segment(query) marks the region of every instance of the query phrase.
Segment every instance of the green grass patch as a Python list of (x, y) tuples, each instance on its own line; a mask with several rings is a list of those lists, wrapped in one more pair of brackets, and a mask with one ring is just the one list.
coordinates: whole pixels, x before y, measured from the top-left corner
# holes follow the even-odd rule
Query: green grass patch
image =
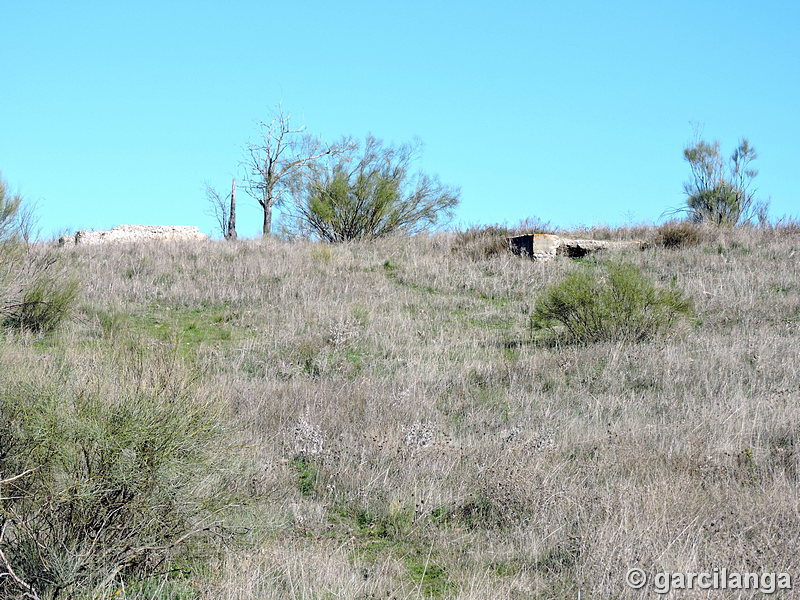
[(296, 474), (297, 480), (297, 487), (303, 497), (311, 497), (315, 495), (319, 474), (319, 470), (317, 465), (312, 460), (305, 456), (299, 455), (292, 460), (291, 465)]
[(501, 561), (495, 561), (489, 564), (489, 568), (496, 576), (503, 577), (513, 577), (523, 572), (524, 566), (520, 561), (511, 559), (513, 560)]
[(236, 326), (237, 315), (227, 305), (220, 305), (197, 308), (180, 308), (153, 304), (144, 309), (130, 313), (115, 311), (93, 311), (93, 316), (103, 337), (112, 337), (131, 333), (142, 337), (175, 343), (185, 353), (191, 353), (201, 346), (223, 344), (244, 336), (245, 332)]
[(115, 590), (109, 594), (108, 598), (122, 597), (134, 598), (142, 600), (195, 600), (198, 596), (198, 591), (185, 579), (186, 575), (178, 574), (168, 578), (160, 577), (149, 578), (127, 587), (124, 597), (121, 590)]
[(409, 581), (417, 588), (419, 597), (426, 598), (439, 598), (447, 595), (456, 587), (442, 565), (436, 550), (416, 526), (413, 507), (409, 502), (390, 502), (386, 509), (377, 511), (361, 508), (354, 510), (347, 507), (341, 507), (330, 514), (329, 520), (337, 525), (338, 534), (353, 541), (354, 547), (350, 557), (353, 564), (366, 563), (372, 565), (379, 563), (391, 557), (401, 560), (405, 567)]
[(162, 309), (154, 307), (144, 313), (133, 317), (132, 325), (139, 330), (152, 336), (167, 339), (177, 336), (183, 342), (188, 345), (195, 346), (205, 343), (227, 342), (231, 340), (233, 336), (232, 329), (229, 324), (235, 317), (224, 307), (205, 309)]
[(507, 297), (498, 296), (491, 294), (479, 294), (478, 297), (479, 299), (492, 305), (496, 307), (505, 307), (510, 303), (510, 299)]
[(414, 582), (418, 587), (419, 593), (422, 597), (433, 598), (441, 598), (454, 589), (453, 583), (449, 578), (444, 568), (440, 565), (433, 561), (430, 553), (425, 555), (418, 550), (412, 554), (405, 555), (404, 562), (406, 567)]
[(422, 285), (406, 280), (400, 276), (401, 267), (390, 260), (386, 260), (383, 264), (383, 270), (385, 275), (389, 280), (398, 285), (412, 290), (416, 292), (431, 295), (436, 295), (442, 293), (432, 286)]

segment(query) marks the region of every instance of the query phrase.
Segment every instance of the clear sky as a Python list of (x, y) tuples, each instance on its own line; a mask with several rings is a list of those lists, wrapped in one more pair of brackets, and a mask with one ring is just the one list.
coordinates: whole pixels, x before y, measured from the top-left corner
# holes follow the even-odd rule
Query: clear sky
[[(13, 188), (37, 204), (44, 234), (67, 228), (107, 228), (122, 223), (183, 224), (214, 230), (202, 189), (205, 180), (223, 190), (242, 172), (243, 145), (257, 134), (256, 124), (278, 103), (310, 132), (331, 140), (345, 134), (363, 138), (368, 132), (393, 143), (420, 137), (426, 147), (420, 167), (463, 189), (456, 224), (515, 222), (533, 216), (561, 225), (657, 221), (665, 210), (683, 203), (682, 184), (689, 172), (681, 150), (693, 138), (693, 123), (702, 123), (705, 139), (719, 139), (727, 155), (741, 135), (749, 138), (759, 153), (759, 195), (772, 201), (771, 215), (800, 215), (800, 4), (795, 0), (765, 1), (527, 1), (462, 2), (407, 0), (400, 2), (226, 0), (50, 1), (0, 0), (0, 172)], [(240, 192), (239, 235), (256, 236), (260, 223), (257, 205)]]

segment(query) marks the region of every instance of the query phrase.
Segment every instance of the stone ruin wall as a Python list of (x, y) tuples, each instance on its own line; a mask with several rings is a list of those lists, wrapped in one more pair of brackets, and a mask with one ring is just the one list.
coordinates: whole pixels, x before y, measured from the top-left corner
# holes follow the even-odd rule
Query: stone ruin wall
[(118, 242), (171, 241), (205, 240), (209, 237), (194, 226), (129, 225), (121, 225), (109, 230), (102, 230), (96, 231), (80, 230), (73, 235), (61, 237), (58, 241), (59, 245), (93, 245)]
[(551, 234), (544, 234), (532, 233), (508, 237), (509, 250), (515, 254), (528, 257), (535, 260), (548, 260), (557, 256), (564, 256), (574, 258), (582, 257), (588, 254), (608, 249), (618, 249), (632, 247), (642, 249), (646, 244), (640, 240), (622, 241), (614, 241), (579, 239), (565, 238)]

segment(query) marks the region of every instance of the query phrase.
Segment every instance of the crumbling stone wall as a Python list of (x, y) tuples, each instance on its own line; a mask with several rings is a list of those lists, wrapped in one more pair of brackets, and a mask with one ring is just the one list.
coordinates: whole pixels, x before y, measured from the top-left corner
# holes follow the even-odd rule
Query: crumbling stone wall
[(121, 225), (109, 230), (103, 230), (95, 231), (81, 230), (70, 236), (62, 236), (59, 240), (59, 245), (92, 245), (115, 242), (166, 241), (202, 240), (208, 239), (207, 235), (203, 233), (195, 226), (153, 225)]

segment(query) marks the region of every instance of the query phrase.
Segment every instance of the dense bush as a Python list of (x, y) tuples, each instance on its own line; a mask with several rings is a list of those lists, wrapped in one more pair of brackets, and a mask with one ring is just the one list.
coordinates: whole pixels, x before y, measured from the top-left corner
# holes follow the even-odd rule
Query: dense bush
[(31, 244), (32, 212), (23, 206), (22, 199), (19, 195), (11, 195), (5, 182), (0, 177), (0, 326), (46, 334), (59, 326), (72, 309), (77, 295), (77, 282), (63, 272), (60, 257), (51, 250)]
[(0, 597), (8, 598), (27, 590), (42, 599), (79, 598), (89, 591), (121, 581), (129, 581), (154, 570), (195, 534), (213, 525), (213, 499), (205, 489), (212, 465), (210, 457), (219, 440), (219, 429), (211, 403), (198, 400), (192, 376), (174, 359), (153, 361), (139, 354), (90, 366), (88, 372), (115, 373), (115, 380), (74, 375), (74, 365), (58, 364), (48, 371), (21, 378), (19, 373), (4, 371), (0, 377), (0, 472), (7, 478), (0, 503), (2, 570), (16, 575), (0, 579)]
[(675, 286), (660, 288), (655, 286), (634, 265), (607, 263), (603, 265), (585, 265), (569, 274), (565, 279), (544, 291), (537, 301), (531, 324), (536, 329), (551, 329), (555, 326), (562, 326), (570, 340), (581, 343), (622, 340), (635, 342), (645, 340), (670, 330), (679, 318), (691, 313), (691, 304)]
[(656, 245), (666, 248), (673, 249), (700, 245), (703, 237), (701, 228), (693, 222), (685, 221), (670, 221), (658, 227), (655, 231), (654, 241)]
[(687, 212), (691, 220), (721, 226), (731, 226), (756, 219), (760, 222), (766, 221), (767, 211), (767, 203), (756, 199), (752, 183), (758, 172), (751, 164), (757, 157), (755, 149), (746, 139), (742, 139), (727, 162), (721, 153), (719, 142), (709, 143), (698, 138), (693, 145), (684, 149), (684, 157), (691, 167), (691, 178), (683, 185), (687, 198)]
[(306, 173), (303, 191), (290, 208), (289, 228), (314, 238), (330, 242), (341, 242), (384, 237), (396, 233), (412, 234), (431, 229), (451, 217), (459, 201), (459, 189), (441, 184), (437, 177), (411, 171), (418, 149), (415, 145), (384, 146), (383, 142), (369, 136), (361, 149), (355, 146), (347, 152), (336, 154), (328, 165), (318, 165)]
[(53, 276), (41, 275), (32, 281), (23, 294), (19, 301), (5, 307), (6, 317), (2, 320), (5, 326), (39, 333), (44, 332), (49, 332), (57, 328), (72, 309), (77, 295), (77, 282), (73, 280), (62, 280)]

